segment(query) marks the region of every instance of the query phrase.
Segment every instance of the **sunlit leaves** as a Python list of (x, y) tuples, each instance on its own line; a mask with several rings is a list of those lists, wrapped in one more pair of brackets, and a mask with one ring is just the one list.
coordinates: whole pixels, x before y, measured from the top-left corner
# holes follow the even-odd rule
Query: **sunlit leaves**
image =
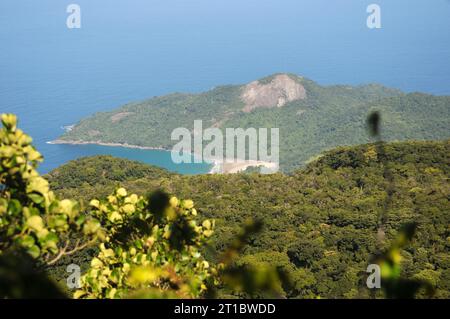
[[(32, 139), (17, 128), (17, 118), (11, 114), (2, 114), (1, 119), (3, 126), (0, 131), (0, 235), (3, 239), (0, 245), (0, 254), (9, 249), (22, 248), (34, 258), (41, 258), (45, 261), (50, 261), (53, 255), (63, 256), (70, 245), (69, 241), (70, 233), (83, 229), (85, 223), (92, 220), (80, 215), (80, 206), (76, 201), (66, 199), (59, 201), (49, 189), (49, 184), (46, 179), (40, 176), (36, 169), (38, 164), (42, 159), (41, 154), (31, 145)], [(92, 230), (96, 227), (87, 226), (90, 237), (86, 237), (87, 242), (98, 235)], [(63, 238), (66, 243), (66, 247), (60, 246)]]
[(90, 235), (94, 234), (99, 230), (101, 226), (99, 221), (95, 219), (92, 219), (90, 220), (84, 224), (83, 231), (85, 235)]
[(156, 291), (160, 291), (159, 297), (167, 296), (170, 289), (172, 297), (187, 298), (198, 297), (207, 290), (207, 281), (218, 271), (205, 260), (200, 252), (200, 248), (212, 234), (214, 229), (214, 222), (207, 220), (198, 225), (194, 218), (197, 214), (192, 200), (180, 200), (161, 192), (153, 193), (148, 199), (129, 193), (123, 188), (119, 188), (105, 200), (90, 200), (91, 214), (95, 218), (85, 224), (84, 231), (88, 233), (98, 231), (101, 227), (105, 232), (105, 240), (99, 246), (99, 254), (91, 261), (90, 268), (81, 278), (82, 288), (73, 295), (77, 298), (116, 298), (125, 297), (131, 294), (146, 295), (155, 295)]
[(119, 188), (116, 192), (117, 196), (122, 197), (128, 196), (127, 195), (127, 191), (123, 188)]
[(13, 114), (2, 114), (1, 117), (1, 121), (4, 127), (9, 131), (14, 131), (16, 130), (17, 122), (17, 117)]

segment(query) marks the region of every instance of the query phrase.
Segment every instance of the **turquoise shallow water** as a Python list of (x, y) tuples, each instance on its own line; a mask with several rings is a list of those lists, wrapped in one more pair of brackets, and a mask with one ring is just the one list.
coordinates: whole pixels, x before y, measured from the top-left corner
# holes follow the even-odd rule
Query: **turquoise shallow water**
[(117, 157), (121, 157), (165, 168), (169, 170), (183, 174), (204, 174), (209, 173), (213, 166), (206, 163), (202, 164), (174, 164), (171, 158), (171, 152), (160, 150), (150, 150), (118, 147), (95, 145), (65, 145), (59, 144), (57, 145), (51, 145), (52, 149), (54, 148), (56, 152), (63, 154), (76, 154), (81, 157), (86, 156), (99, 155), (97, 154), (111, 155)]
[[(0, 0), (0, 112), (12, 112), (20, 116), (20, 126), (34, 138), (36, 144), (46, 159), (40, 170), (46, 172), (74, 158), (97, 154), (108, 154), (138, 160), (188, 174), (203, 173), (209, 171), (209, 165), (174, 165), (170, 159), (170, 153), (163, 152), (87, 145), (55, 145), (45, 144), (63, 133), (62, 126), (69, 125), (92, 113), (111, 109), (126, 103), (172, 92), (200, 92), (218, 85), (244, 83), (278, 72), (292, 72), (308, 77), (322, 84), (359, 84), (375, 82), (407, 91), (421, 91), (436, 94), (450, 94), (450, 1), (444, 0), (345, 0), (334, 1), (324, 0), (189, 0), (126, 0), (75, 0), (67, 1), (45, 0)], [(382, 30), (370, 30), (366, 27), (367, 5), (374, 2), (382, 7)], [(76, 2), (82, 9), (82, 28), (77, 30), (66, 29), (66, 6)]]

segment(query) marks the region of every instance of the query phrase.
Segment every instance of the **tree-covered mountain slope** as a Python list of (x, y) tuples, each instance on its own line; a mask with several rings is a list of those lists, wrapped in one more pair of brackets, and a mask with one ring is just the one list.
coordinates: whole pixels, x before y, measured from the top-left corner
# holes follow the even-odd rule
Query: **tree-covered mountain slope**
[(450, 96), (434, 96), (417, 93), (407, 94), (378, 85), (350, 86), (346, 85), (322, 86), (308, 79), (294, 75), (277, 74), (245, 85), (222, 86), (201, 94), (185, 94), (177, 93), (123, 106), (110, 112), (98, 113), (82, 120), (60, 138), (58, 142), (91, 142), (116, 143), (170, 149), (177, 141), (171, 141), (171, 134), (174, 129), (180, 127), (192, 129), (195, 120), (202, 120), (204, 129), (209, 127), (228, 128), (280, 128), (280, 159), (281, 169), (286, 172), (302, 166), (311, 158), (329, 149), (342, 145), (355, 145), (369, 142), (365, 129), (365, 119), (368, 113), (378, 109), (383, 115), (384, 138), (390, 140), (404, 140), (411, 139), (422, 140), (450, 138)]
[[(184, 176), (178, 175), (146, 176), (148, 168), (134, 165), (134, 174), (125, 174), (120, 183), (131, 191), (144, 194), (160, 188), (181, 197), (188, 195), (193, 199), (199, 213), (208, 218), (215, 218), (217, 227), (212, 246), (221, 251), (248, 218), (262, 219), (264, 226), (263, 231), (253, 237), (237, 263), (260, 265), (268, 264), (277, 265), (289, 273), (295, 288), (283, 293), (288, 297), (304, 298), (309, 297), (343, 298), (366, 297), (371, 293), (365, 285), (366, 270), (370, 257), (377, 249), (386, 247), (395, 236), (402, 225), (408, 222), (418, 222), (418, 230), (412, 245), (402, 252), (402, 276), (408, 278), (427, 279), (436, 289), (435, 297), (450, 298), (450, 183), (450, 140), (439, 142), (408, 142), (381, 144), (370, 144), (334, 149), (291, 175), (279, 174), (269, 175), (249, 174)], [(99, 157), (77, 160), (47, 175), (52, 186), (56, 187), (59, 195), (74, 197), (86, 201), (94, 196), (102, 196), (111, 192), (116, 186), (117, 178), (106, 174), (98, 186), (92, 182), (86, 171), (101, 173), (105, 169)], [(379, 238), (380, 218), (383, 214), (384, 237)], [(121, 168), (129, 165), (123, 160), (117, 160)], [(384, 211), (386, 200), (389, 195), (389, 211)], [(112, 164), (116, 160), (108, 158)]]
[[(88, 157), (71, 161), (58, 168), (50, 172), (46, 177), (52, 181), (52, 189), (56, 191), (67, 191), (71, 190), (78, 195), (84, 190), (86, 191), (85, 195), (89, 198), (94, 194), (105, 194), (105, 190), (113, 188), (127, 181), (134, 181), (144, 179), (150, 182), (172, 177), (178, 175), (164, 169), (125, 159), (104, 155), (100, 156)], [(158, 184), (154, 184), (153, 187), (158, 187)]]

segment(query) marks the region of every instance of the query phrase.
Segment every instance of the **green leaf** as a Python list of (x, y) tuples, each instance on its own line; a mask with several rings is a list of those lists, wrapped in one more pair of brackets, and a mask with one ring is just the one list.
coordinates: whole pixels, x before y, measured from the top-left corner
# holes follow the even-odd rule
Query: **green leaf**
[(67, 216), (65, 215), (55, 215), (57, 216), (52, 216), (49, 220), (49, 226), (52, 228), (65, 229), (67, 226)]
[(47, 181), (43, 178), (38, 176), (39, 177), (34, 177), (30, 182), (27, 187), (27, 193), (39, 193), (43, 195), (48, 193), (49, 191), (49, 185)]
[(35, 215), (28, 218), (26, 223), (28, 227), (36, 231), (40, 231), (44, 228), (44, 224), (43, 219), (39, 216)]
[(26, 248), (30, 248), (35, 245), (35, 241), (33, 237), (29, 235), (22, 236), (19, 240), (20, 245)]
[(38, 246), (34, 245), (28, 249), (27, 252), (34, 258), (38, 258), (40, 255), (40, 248)]
[(17, 119), (16, 115), (12, 114), (2, 114), (1, 117), (2, 124), (9, 130), (14, 131), (16, 130), (17, 123)]
[(79, 227), (80, 226), (85, 222), (86, 218), (86, 216), (85, 215), (81, 215), (76, 219), (76, 223)]
[(90, 219), (92, 220), (87, 221), (83, 228), (83, 232), (87, 235), (94, 234), (99, 230), (101, 225), (99, 221), (95, 219)]
[(19, 201), (15, 199), (14, 199), (10, 201), (8, 207), (8, 215), (15, 216), (19, 215), (22, 209), (22, 207)]
[(44, 197), (38, 194), (29, 194), (28, 196), (33, 202), (37, 204), (41, 204), (44, 200)]
[(59, 240), (58, 236), (54, 233), (50, 232), (41, 240), (42, 246), (43, 248), (51, 251), (52, 252), (56, 252), (58, 249), (57, 244)]

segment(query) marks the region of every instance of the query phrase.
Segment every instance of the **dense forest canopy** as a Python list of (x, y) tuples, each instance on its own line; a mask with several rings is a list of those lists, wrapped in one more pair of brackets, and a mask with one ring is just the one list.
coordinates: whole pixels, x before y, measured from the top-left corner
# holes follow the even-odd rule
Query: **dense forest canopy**
[[(385, 172), (386, 166), (392, 172), (394, 187), (391, 204), (386, 216), (385, 237), (380, 246), (385, 249), (395, 237), (403, 223), (417, 222), (418, 229), (412, 244), (402, 252), (402, 275), (408, 278), (422, 279), (431, 282), (436, 289), (435, 297), (449, 298), (450, 286), (450, 188), (449, 184), (450, 164), (450, 141), (438, 142), (407, 142), (383, 144), (385, 153), (378, 153), (378, 144), (369, 144), (352, 147), (342, 147), (328, 152), (302, 169), (297, 170), (290, 175), (280, 174), (268, 175), (250, 174), (183, 176), (174, 174), (168, 177), (167, 172), (129, 161), (107, 157), (92, 157), (74, 161), (55, 170), (47, 176), (51, 185), (59, 195), (78, 199), (85, 203), (95, 194), (101, 196), (106, 195), (115, 189), (119, 183), (136, 194), (145, 194), (161, 188), (172, 194), (193, 199), (200, 215), (216, 220), (216, 233), (212, 240), (212, 245), (216, 251), (224, 250), (227, 242), (237, 234), (242, 223), (249, 218), (257, 218), (263, 222), (264, 229), (252, 238), (237, 262), (241, 264), (261, 265), (274, 264), (286, 271), (292, 279), (294, 288), (281, 292), (288, 298), (351, 298), (372, 296), (365, 284), (365, 272), (370, 256), (376, 252), (380, 244), (377, 239), (378, 222), (387, 194)], [(111, 168), (125, 166), (135, 168), (127, 173), (117, 175), (106, 173), (105, 160)], [(90, 180), (89, 171), (95, 172), (101, 179)]]
[[(0, 137), (0, 296), (8, 298), (64, 297), (87, 298), (192, 298), (215, 297), (348, 298), (369, 298), (378, 297), (399, 298), (422, 297), (449, 298), (450, 268), (450, 221), (449, 206), (450, 141), (433, 142), (415, 141), (390, 143), (380, 142), (331, 150), (289, 175), (281, 174), (263, 175), (253, 172), (231, 175), (212, 175), (183, 176), (131, 161), (104, 156), (79, 159), (62, 166), (45, 176), (40, 176), (36, 169), (43, 158), (32, 144), (32, 139), (17, 127), (17, 118), (11, 114), (3, 114)], [(376, 263), (381, 269), (382, 289), (372, 290), (366, 285), (367, 265)], [(67, 286), (67, 265), (82, 267), (77, 287)], [(369, 132), (379, 139), (379, 114), (375, 112), (367, 120)]]

